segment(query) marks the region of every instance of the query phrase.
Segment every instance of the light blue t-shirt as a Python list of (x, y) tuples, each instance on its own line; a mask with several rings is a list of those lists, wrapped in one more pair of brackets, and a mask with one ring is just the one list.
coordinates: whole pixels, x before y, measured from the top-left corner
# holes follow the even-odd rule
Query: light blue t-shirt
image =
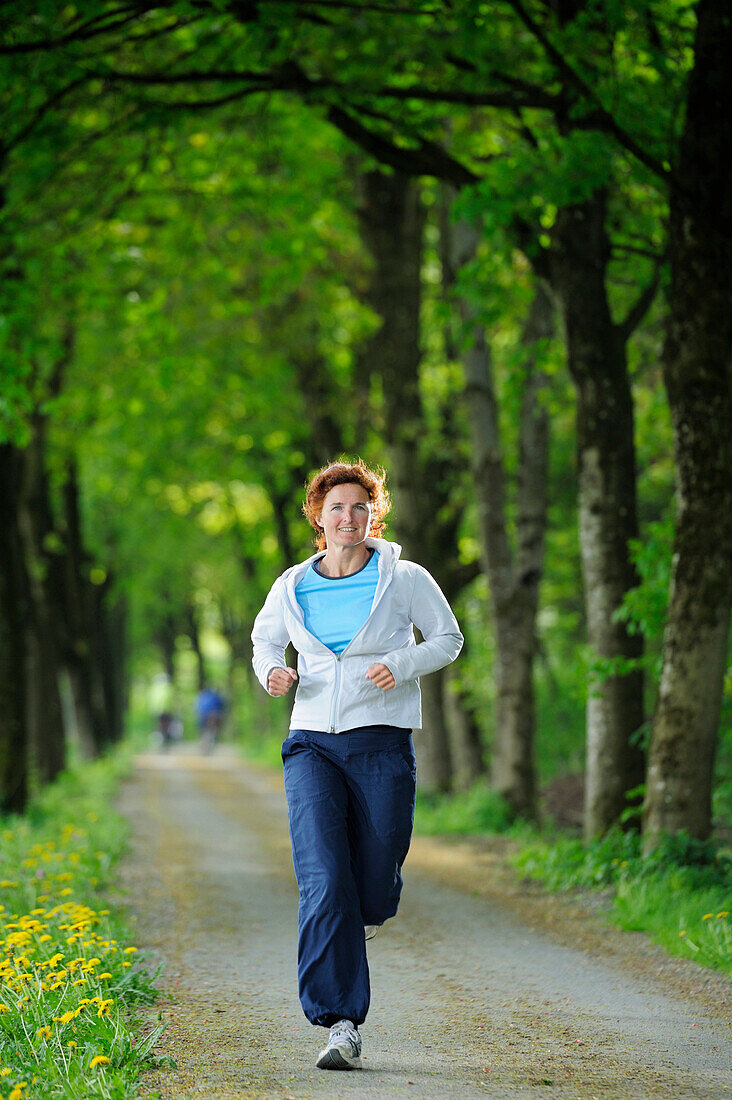
[(378, 580), (378, 551), (374, 551), (365, 566), (357, 572), (343, 577), (325, 577), (315, 567), (313, 562), (295, 588), (295, 595), (303, 611), (306, 628), (335, 653), (340, 655), (366, 621), (371, 611)]

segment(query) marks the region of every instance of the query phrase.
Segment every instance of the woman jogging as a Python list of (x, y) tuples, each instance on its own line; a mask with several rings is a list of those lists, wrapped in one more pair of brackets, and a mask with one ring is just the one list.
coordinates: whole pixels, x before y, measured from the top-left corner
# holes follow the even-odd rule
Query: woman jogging
[[(315, 1062), (321, 1069), (352, 1069), (360, 1066), (361, 1038), (358, 1029), (367, 1016), (370, 994), (365, 942), (397, 909), (402, 885), (401, 868), (409, 847), (413, 821), (416, 773), (411, 731), (421, 726), (419, 678), (455, 660), (463, 641), (456, 619), (436, 582), (422, 566), (400, 559), (400, 546), (381, 538), (390, 504), (384, 474), (359, 463), (338, 462), (318, 472), (308, 486), (303, 511), (317, 533), (318, 553), (285, 571), (275, 582), (253, 627), (253, 666), (259, 680), (272, 697), (284, 695), (298, 681), (289, 732), (282, 749), (294, 868), (300, 892), (298, 968), (300, 1002), (309, 1022), (330, 1029), (329, 1040)], [(285, 650), (290, 641), (298, 653), (297, 670), (286, 667)], [(416, 645), (412, 626), (417, 626), (425, 640)]]

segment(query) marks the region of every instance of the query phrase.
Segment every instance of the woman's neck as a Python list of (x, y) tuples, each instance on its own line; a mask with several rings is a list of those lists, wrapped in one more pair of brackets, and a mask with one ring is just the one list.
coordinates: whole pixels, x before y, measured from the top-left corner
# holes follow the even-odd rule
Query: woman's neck
[(359, 571), (367, 562), (370, 556), (370, 551), (364, 543), (353, 547), (334, 547), (328, 548), (324, 557), (318, 560), (317, 565), (320, 572), (329, 577), (343, 577)]

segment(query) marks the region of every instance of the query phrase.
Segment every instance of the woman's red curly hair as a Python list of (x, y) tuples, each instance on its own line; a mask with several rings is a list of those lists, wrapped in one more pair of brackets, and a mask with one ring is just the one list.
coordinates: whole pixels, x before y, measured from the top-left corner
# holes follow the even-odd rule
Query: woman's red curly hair
[(310, 524), (316, 532), (315, 544), (318, 550), (326, 549), (326, 541), (323, 529), (318, 523), (316, 517), (321, 514), (324, 501), (329, 491), (337, 485), (346, 484), (358, 484), (367, 491), (372, 507), (372, 517), (369, 533), (371, 537), (382, 537), (386, 526), (384, 519), (391, 507), (391, 499), (385, 484), (386, 480), (386, 471), (382, 468), (371, 469), (360, 459), (353, 463), (341, 459), (319, 470), (311, 479), (306, 488), (306, 495), (303, 511)]

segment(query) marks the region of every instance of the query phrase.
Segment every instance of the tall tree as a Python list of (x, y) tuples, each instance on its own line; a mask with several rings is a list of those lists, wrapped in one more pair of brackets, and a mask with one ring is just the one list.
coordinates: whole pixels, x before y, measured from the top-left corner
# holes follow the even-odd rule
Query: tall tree
[[(553, 303), (547, 288), (538, 281), (521, 338), (525, 351), (520, 412), (517, 504), (514, 524), (509, 521), (506, 485), (507, 475), (491, 349), (480, 316), (480, 306), (465, 288), (457, 299), (467, 341), (465, 359), (465, 397), (471, 434), (471, 456), (483, 567), (489, 583), (492, 622), (495, 634), (495, 708), (491, 746), (492, 783), (518, 815), (536, 817), (537, 805), (535, 753), (535, 699), (533, 669), (536, 650), (536, 620), (540, 581), (543, 573), (547, 496), (549, 429), (547, 409), (541, 398), (548, 384), (535, 349), (553, 335)], [(451, 266), (453, 282), (461, 267), (474, 260), (481, 243), (480, 230), (464, 221), (442, 226), (450, 254), (444, 261)], [(512, 546), (510, 526), (516, 529), (516, 548)]]
[[(558, 210), (547, 268), (564, 314), (568, 364), (577, 392), (578, 505), (588, 640), (595, 658), (624, 659), (632, 669), (590, 682), (587, 705), (587, 747), (584, 826), (587, 837), (602, 832), (618, 820), (626, 806), (626, 793), (643, 782), (644, 758), (637, 737), (644, 720), (643, 676), (638, 663), (642, 653), (642, 636), (630, 633), (616, 615), (625, 594), (639, 582), (628, 550), (632, 539), (638, 538), (633, 402), (628, 371), (626, 346), (633, 324), (637, 323), (638, 302), (628, 323), (616, 325), (611, 314), (607, 285), (611, 247), (606, 224), (606, 197), (600, 190), (586, 200)], [(656, 285), (653, 281), (650, 294), (640, 295), (647, 305)]]
[[(425, 213), (418, 182), (395, 171), (390, 175), (374, 170), (362, 176), (362, 201), (359, 210), (364, 240), (374, 260), (367, 301), (381, 322), (361, 356), (361, 375), (380, 377), (383, 385), (384, 431), (390, 462), (390, 484), (395, 506), (397, 536), (404, 546), (405, 556), (435, 569), (431, 554), (438, 502), (422, 453), (424, 426), (420, 396), (422, 265)], [(422, 781), (427, 790), (447, 790), (451, 786), (453, 770), (443, 697), (444, 678), (437, 673), (424, 682), (423, 694), (423, 727), (417, 743)], [(437, 563), (436, 577), (441, 581), (445, 566), (445, 561)]]
[(707, 837), (711, 827), (711, 790), (727, 649), (732, 588), (730, 553), (732, 546), (732, 310), (732, 190), (729, 186), (728, 150), (732, 147), (732, 65), (732, 20), (725, 0), (701, 0), (697, 8), (697, 28), (684, 123), (671, 188), (670, 217), (671, 277), (668, 330), (663, 356), (664, 374), (672, 413), (676, 467), (676, 528), (670, 598), (660, 688), (652, 729), (645, 810), (646, 841), (651, 845), (661, 831), (687, 830), (693, 837)]
[(27, 763), (28, 735), (24, 688), (26, 667), (25, 634), (28, 618), (27, 583), (15, 512), (18, 495), (18, 451), (11, 443), (0, 443), (0, 737), (0, 813), (19, 813), (24, 810), (28, 793), (28, 770)]

